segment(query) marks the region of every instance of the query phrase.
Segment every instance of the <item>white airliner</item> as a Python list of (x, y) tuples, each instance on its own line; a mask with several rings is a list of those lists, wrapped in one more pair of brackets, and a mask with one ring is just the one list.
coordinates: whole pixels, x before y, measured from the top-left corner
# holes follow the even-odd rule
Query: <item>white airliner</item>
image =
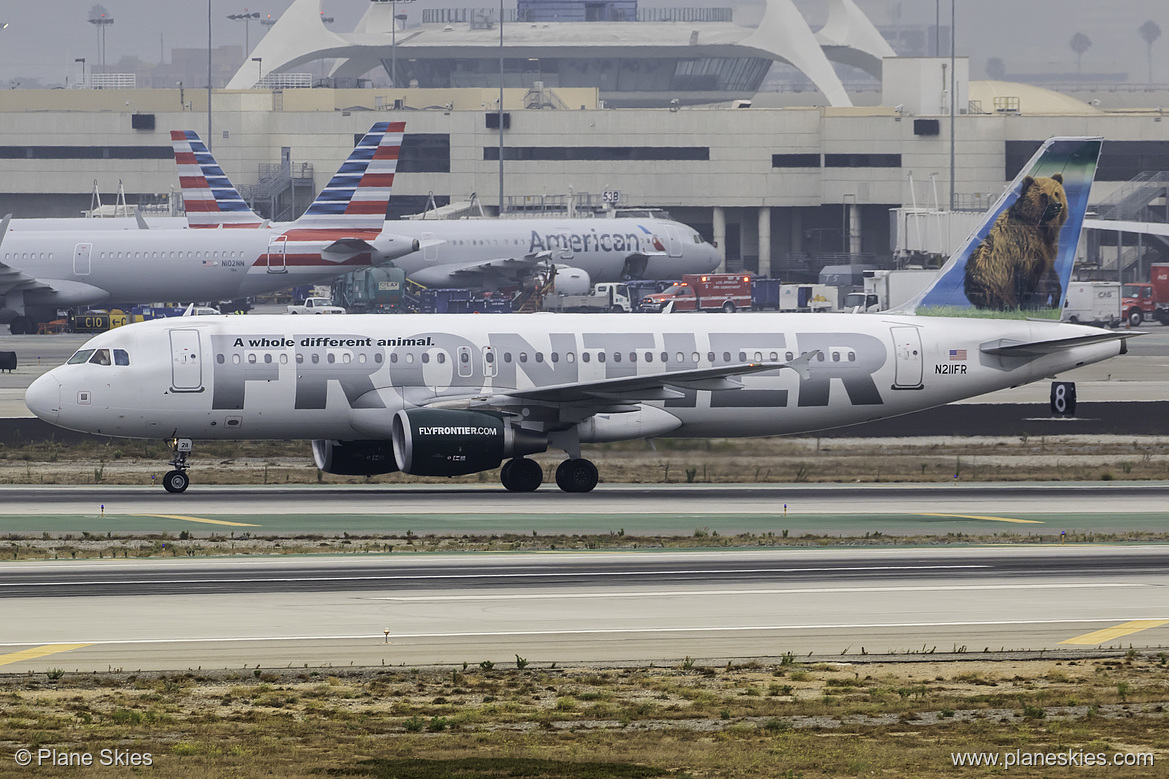
[[(414, 283), (437, 288), (466, 287), (485, 289), (515, 286), (549, 263), (584, 272), (590, 282), (612, 282), (630, 279), (679, 279), (683, 274), (712, 272), (720, 262), (719, 252), (694, 229), (675, 221), (652, 218), (633, 219), (502, 218), (497, 219), (389, 221), (385, 226), (386, 231), (420, 241), (421, 250), (393, 260)], [(193, 131), (171, 132), (185, 207), (191, 227), (258, 227), (266, 223), (251, 211)], [(393, 124), (394, 132), (404, 132), (404, 121)]]
[[(13, 334), (35, 332), (37, 322), (53, 318), (57, 309), (114, 302), (231, 300), (313, 282), (388, 261), (420, 249), (420, 242), (382, 229), (401, 139), (401, 130), (382, 122), (372, 128), (302, 217), (291, 223), (246, 230), (207, 229), (11, 231), (0, 225), (0, 322), (9, 323)], [(203, 213), (227, 214), (220, 219), (231, 219), (231, 208), (247, 208), (242, 199), (224, 204), (205, 203)]]
[(1069, 204), (1049, 207), (1051, 225), (1060, 224), (1057, 269), (1065, 290), (1101, 140), (1067, 138), (1048, 141), (960, 251), (951, 258), (911, 312), (871, 314), (754, 313), (641, 315), (607, 314), (422, 315), (322, 317), (202, 317), (141, 323), (95, 336), (66, 363), (36, 380), (25, 394), (28, 407), (40, 418), (65, 428), (104, 435), (172, 440), (176, 452), (163, 484), (171, 493), (186, 490), (192, 439), (310, 439), (317, 466), (329, 473), (369, 475), (398, 471), (420, 475), (459, 475), (498, 468), (506, 489), (529, 492), (541, 484), (541, 467), (525, 456), (555, 448), (568, 454), (555, 475), (561, 490), (586, 493), (597, 484), (597, 469), (581, 455), (580, 444), (652, 437), (722, 437), (788, 434), (848, 425), (907, 413), (1029, 382), (1125, 353), (1128, 334), (1057, 322), (1060, 301), (1032, 299), (1025, 309), (974, 311), (962, 288), (966, 262), (1002, 214), (1042, 176), (1052, 189), (1061, 180)]

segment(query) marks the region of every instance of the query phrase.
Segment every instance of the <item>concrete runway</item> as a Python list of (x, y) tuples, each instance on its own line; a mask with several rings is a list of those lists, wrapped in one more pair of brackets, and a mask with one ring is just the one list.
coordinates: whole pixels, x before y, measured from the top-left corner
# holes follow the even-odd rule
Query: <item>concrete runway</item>
[(1079, 547), (732, 551), (727, 552), (384, 556), (304, 559), (120, 561), (9, 565), (0, 574), (5, 626), (0, 671), (189, 669), (454, 663), (513, 662), (516, 653), (535, 663), (608, 661), (675, 662), (687, 656), (702, 660), (761, 656), (936, 651), (1030, 650), (1108, 646), (1158, 647), (1169, 643), (1169, 609), (1163, 594), (1169, 583), (1169, 549), (1162, 547)]

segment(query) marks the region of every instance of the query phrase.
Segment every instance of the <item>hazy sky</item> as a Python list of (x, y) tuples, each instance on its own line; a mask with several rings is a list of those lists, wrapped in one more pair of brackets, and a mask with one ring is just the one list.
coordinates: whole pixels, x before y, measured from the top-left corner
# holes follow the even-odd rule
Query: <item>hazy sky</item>
[[(1136, 30), (1147, 18), (1156, 21), (1165, 33), (1153, 46), (1154, 81), (1169, 82), (1169, 2), (1155, 0), (958, 0), (957, 53), (971, 56), (971, 75), (982, 78), (987, 58), (1002, 57), (1009, 72), (1074, 71), (1076, 58), (1068, 44), (1075, 32), (1087, 33), (1093, 44), (1083, 56), (1083, 72), (1128, 72), (1130, 82), (1147, 80), (1146, 47)], [(97, 29), (87, 22), (92, 0), (0, 0), (0, 23), (8, 22), (8, 28), (0, 31), (0, 86), (19, 78), (36, 78), (47, 84), (58, 84), (81, 73), (75, 58), (86, 57), (88, 66), (99, 61)], [(149, 62), (169, 61), (171, 47), (206, 48), (208, 0), (103, 0), (115, 22), (106, 29), (106, 59), (109, 66), (128, 54)], [(214, 45), (244, 45), (244, 23), (227, 20), (226, 15), (248, 10), (279, 16), (292, 0), (259, 0), (254, 3), (211, 0)], [(877, 25), (891, 24), (898, 16), (902, 23), (933, 23), (936, 0), (855, 0)], [(350, 31), (368, 6), (368, 0), (323, 0), (324, 12), (336, 19), (333, 30)], [(401, 6), (414, 17), (422, 7), (495, 6), (490, 0), (420, 0)], [(826, 5), (822, 0), (797, 0), (798, 7), (815, 26), (822, 22)], [(645, 5), (692, 6), (721, 6), (738, 4), (724, 0), (643, 0)], [(254, 45), (263, 28), (251, 22), (251, 40)], [(944, 25), (948, 18), (950, 2), (940, 2)]]

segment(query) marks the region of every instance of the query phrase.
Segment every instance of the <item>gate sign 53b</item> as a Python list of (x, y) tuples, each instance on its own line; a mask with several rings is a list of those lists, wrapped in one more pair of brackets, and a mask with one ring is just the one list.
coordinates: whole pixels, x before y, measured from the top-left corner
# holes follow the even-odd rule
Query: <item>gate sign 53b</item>
[(1076, 391), (1074, 382), (1052, 382), (1051, 386), (1050, 401), (1051, 415), (1058, 417), (1074, 417), (1076, 406)]
[(620, 202), (621, 193), (617, 190), (606, 190), (602, 192), (602, 202), (608, 204), (616, 204)]

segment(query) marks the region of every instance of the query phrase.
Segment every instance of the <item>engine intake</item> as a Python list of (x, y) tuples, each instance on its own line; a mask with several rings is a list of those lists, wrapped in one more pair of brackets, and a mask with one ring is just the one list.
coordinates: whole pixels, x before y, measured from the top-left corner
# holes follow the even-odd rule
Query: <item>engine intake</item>
[(390, 442), (383, 440), (358, 440), (354, 441), (314, 440), (312, 444), (314, 461), (320, 470), (327, 473), (339, 475), (369, 476), (395, 472), (399, 470)]
[(547, 451), (548, 443), (546, 436), (516, 428), (505, 422), (500, 413), (438, 409), (399, 410), (393, 418), (392, 439), (394, 457), (402, 471), (414, 475), (441, 476), (465, 475), (495, 468), (506, 458)]

